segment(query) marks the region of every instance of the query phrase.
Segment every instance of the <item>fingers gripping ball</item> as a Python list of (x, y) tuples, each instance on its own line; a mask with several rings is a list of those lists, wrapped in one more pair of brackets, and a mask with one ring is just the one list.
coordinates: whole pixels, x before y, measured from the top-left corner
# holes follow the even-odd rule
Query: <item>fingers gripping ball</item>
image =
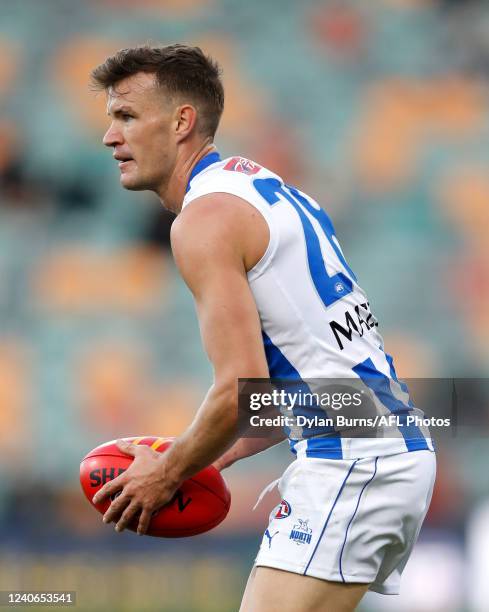
[[(184, 482), (176, 493), (172, 501), (155, 513), (150, 523), (147, 535), (170, 538), (193, 536), (210, 530), (222, 522), (229, 511), (231, 499), (229, 491), (223, 477), (213, 466), (209, 466)], [(125, 472), (134, 458), (121, 452), (117, 446), (116, 441), (111, 441), (96, 447), (85, 456), (80, 465), (80, 482), (85, 495), (91, 504), (103, 515), (110, 505), (110, 500), (106, 500), (101, 503), (93, 504), (92, 499), (96, 492), (102, 488), (105, 483)], [(146, 445), (159, 452), (163, 452), (172, 444), (172, 439), (154, 437), (124, 438), (133, 444)], [(133, 532), (137, 530), (137, 518), (128, 526)]]

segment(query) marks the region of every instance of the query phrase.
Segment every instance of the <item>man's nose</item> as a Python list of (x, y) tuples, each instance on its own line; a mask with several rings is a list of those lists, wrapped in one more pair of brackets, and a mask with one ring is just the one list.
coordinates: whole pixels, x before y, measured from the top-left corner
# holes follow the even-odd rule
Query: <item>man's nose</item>
[(105, 134), (103, 138), (103, 143), (105, 146), (112, 147), (122, 143), (123, 141), (120, 131), (115, 128), (114, 124), (111, 125)]

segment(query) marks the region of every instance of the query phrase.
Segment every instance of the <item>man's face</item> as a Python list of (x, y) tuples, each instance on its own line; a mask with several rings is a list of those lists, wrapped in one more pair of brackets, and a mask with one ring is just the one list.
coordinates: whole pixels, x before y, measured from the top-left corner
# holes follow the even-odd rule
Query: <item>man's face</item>
[(167, 182), (175, 156), (175, 144), (171, 137), (172, 109), (170, 102), (165, 99), (163, 91), (156, 86), (154, 74), (138, 73), (119, 82), (108, 91), (107, 110), (112, 122), (103, 139), (104, 144), (114, 149), (113, 157), (118, 160), (121, 174), (120, 181), (124, 188), (131, 190), (156, 190)]

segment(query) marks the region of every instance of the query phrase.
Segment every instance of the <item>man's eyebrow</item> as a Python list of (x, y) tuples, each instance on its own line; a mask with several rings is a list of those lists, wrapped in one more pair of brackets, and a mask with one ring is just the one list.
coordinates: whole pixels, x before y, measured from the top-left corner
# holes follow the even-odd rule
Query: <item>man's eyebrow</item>
[(107, 110), (107, 115), (112, 116), (116, 116), (127, 112), (134, 113), (134, 109), (132, 107), (125, 105), (121, 105), (123, 106), (117, 107), (115, 109), (109, 108)]

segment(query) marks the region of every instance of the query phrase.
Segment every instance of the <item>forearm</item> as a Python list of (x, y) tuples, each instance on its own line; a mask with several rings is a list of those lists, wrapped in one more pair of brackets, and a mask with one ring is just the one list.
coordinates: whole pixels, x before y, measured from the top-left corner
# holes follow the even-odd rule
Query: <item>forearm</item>
[(214, 462), (214, 465), (217, 469), (222, 470), (229, 467), (237, 461), (247, 457), (252, 456), (265, 450), (277, 444), (286, 439), (286, 433), (282, 431), (271, 436), (260, 438), (241, 438), (236, 441), (233, 446)]
[(212, 386), (209, 391), (194, 420), (187, 430), (175, 440), (162, 459), (165, 466), (165, 477), (179, 484), (199, 471), (211, 464), (227, 450), (238, 439), (237, 418), (237, 401), (236, 392), (231, 393), (228, 388)]

